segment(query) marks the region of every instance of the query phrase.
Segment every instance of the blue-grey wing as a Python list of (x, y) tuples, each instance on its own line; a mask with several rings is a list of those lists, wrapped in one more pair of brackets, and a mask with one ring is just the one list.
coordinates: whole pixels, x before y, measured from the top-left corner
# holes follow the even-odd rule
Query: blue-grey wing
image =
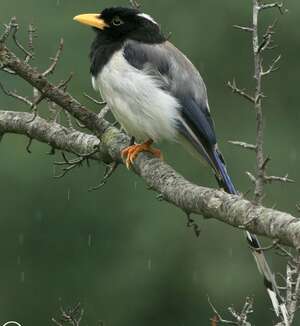
[(214, 124), (209, 111), (206, 87), (198, 71), (188, 59), (174, 46), (169, 42), (156, 45), (139, 43), (134, 41), (129, 41), (125, 44), (124, 51), (124, 55), (126, 59), (132, 66), (149, 74), (160, 80), (160, 84), (162, 88), (174, 96), (181, 105), (181, 110), (180, 112), (181, 118), (178, 122), (178, 129), (181, 134), (190, 141), (203, 156), (211, 162), (209, 150), (215, 147), (216, 143), (216, 137), (214, 129)]

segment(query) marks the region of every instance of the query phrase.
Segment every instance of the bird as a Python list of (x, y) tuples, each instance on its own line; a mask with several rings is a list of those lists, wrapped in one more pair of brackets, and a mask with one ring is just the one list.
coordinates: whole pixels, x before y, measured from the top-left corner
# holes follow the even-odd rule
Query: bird
[[(230, 194), (239, 195), (227, 171), (224, 158), (218, 146), (214, 123), (210, 111), (206, 86), (198, 70), (184, 54), (168, 40), (157, 21), (151, 16), (135, 8), (119, 7), (111, 7), (103, 10), (99, 13), (77, 15), (73, 19), (82, 24), (90, 26), (96, 33), (90, 52), (92, 84), (95, 90), (99, 91), (103, 99), (107, 103), (115, 118), (131, 138), (131, 144), (122, 150), (121, 155), (125, 159), (128, 169), (132, 166), (140, 152), (150, 152), (156, 157), (163, 158), (160, 150), (152, 147), (153, 144), (163, 140), (179, 143), (207, 164), (212, 170), (220, 187)], [(273, 274), (269, 266), (256, 236), (247, 231), (246, 237), (257, 264), (273, 306), (276, 315), (282, 317), (288, 326), (288, 313), (284, 302), (280, 294)]]

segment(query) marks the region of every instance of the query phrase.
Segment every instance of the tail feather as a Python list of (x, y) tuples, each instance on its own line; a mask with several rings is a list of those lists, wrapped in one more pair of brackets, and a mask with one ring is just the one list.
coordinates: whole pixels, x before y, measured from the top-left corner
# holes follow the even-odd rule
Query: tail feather
[[(259, 270), (263, 277), (265, 286), (267, 290), (268, 294), (270, 298), (277, 317), (282, 316), (285, 324), (285, 326), (289, 326), (289, 322), (288, 313), (285, 304), (279, 292), (275, 279), (274, 275), (271, 270), (268, 264), (259, 242), (256, 236), (247, 231), (246, 233), (246, 237), (251, 249), (253, 255), (257, 264)], [(238, 194), (230, 178), (226, 168), (225, 163), (222, 156), (216, 148), (212, 154), (212, 160), (215, 166), (214, 167), (216, 173), (216, 177), (220, 186), (227, 192), (231, 194)]]

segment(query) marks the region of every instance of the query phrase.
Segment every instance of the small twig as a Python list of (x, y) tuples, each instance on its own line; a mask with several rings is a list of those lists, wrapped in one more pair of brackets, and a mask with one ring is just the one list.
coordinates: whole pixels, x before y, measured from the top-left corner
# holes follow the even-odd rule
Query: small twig
[(56, 87), (59, 89), (63, 89), (65, 91), (67, 86), (72, 79), (74, 75), (74, 74), (72, 71), (69, 76), (66, 80), (61, 81)]
[(74, 127), (72, 121), (72, 117), (69, 112), (68, 112), (65, 110), (63, 110), (63, 112), (65, 115), (68, 125), (68, 126), (70, 130), (74, 130)]
[(24, 60), (27, 64), (33, 56), (33, 53), (30, 51), (26, 50), (24, 46), (19, 42), (17, 38), (17, 34), (19, 29), (19, 25), (16, 22), (16, 18), (14, 18), (11, 20), (12, 24), (12, 37), (14, 41), (14, 42), (19, 49), (25, 54), (25, 58)]
[(5, 29), (3, 33), (0, 37), (0, 43), (5, 43), (10, 34), (16, 23), (16, 17), (12, 17), (9, 23), (7, 24), (3, 24), (3, 25)]
[(64, 152), (61, 152), (62, 158), (63, 156), (63, 161), (61, 162), (54, 162), (54, 165), (61, 166), (66, 166), (62, 168), (62, 170), (63, 172), (59, 175), (54, 175), (54, 178), (58, 179), (63, 177), (72, 170), (77, 167), (82, 166), (82, 163), (86, 160), (88, 164), (89, 157), (90, 158), (94, 155), (99, 151), (99, 148), (97, 147), (96, 146), (95, 150), (90, 153), (86, 154), (73, 153), (78, 156), (78, 158), (71, 160), (69, 160)]
[(231, 89), (233, 93), (235, 93), (243, 97), (252, 103), (255, 103), (255, 98), (248, 94), (243, 90), (237, 87), (236, 82), (234, 79), (232, 83), (229, 81), (227, 82), (227, 86)]
[(265, 158), (260, 167), (261, 170), (265, 172), (266, 169), (268, 164), (271, 162), (271, 158), (270, 157), (266, 157), (268, 158)]
[(187, 226), (188, 228), (192, 228), (197, 238), (198, 237), (201, 235), (201, 230), (199, 226), (195, 221), (195, 220), (191, 218), (191, 214), (188, 212), (186, 212), (187, 219), (188, 223), (187, 221)]
[(239, 30), (252, 33), (253, 32), (253, 28), (251, 27), (242, 26), (238, 25), (233, 25), (233, 27)]
[(275, 2), (276, 3), (264, 4), (263, 4), (259, 6), (259, 10), (263, 10), (277, 8), (282, 15), (286, 12), (283, 9), (284, 5), (281, 1), (281, 3)]
[(33, 91), (33, 96), (34, 102), (32, 102), (31, 107), (31, 111), (33, 115), (31, 119), (27, 122), (29, 123), (33, 122), (36, 118), (38, 115), (38, 105), (46, 98), (44, 94), (40, 94), (37, 89), (34, 88)]
[(60, 114), (63, 109), (59, 107), (58, 106), (57, 104), (53, 102), (48, 100), (48, 106), (49, 110), (52, 115), (52, 117), (50, 119), (51, 122), (56, 123), (58, 119)]
[(219, 322), (230, 325), (237, 325), (239, 324), (235, 321), (231, 321), (223, 319), (223, 318), (214, 306), (210, 300), (209, 296), (208, 298), (208, 302), (213, 311), (216, 316), (215, 318), (217, 318)]
[(34, 49), (33, 39), (37, 36), (35, 36), (36, 30), (32, 24), (30, 24), (28, 28), (28, 47), (30, 52), (34, 55), (35, 50)]
[(110, 110), (110, 109), (105, 101), (100, 101), (94, 98), (86, 93), (84, 93), (84, 96), (94, 103), (101, 106), (101, 108), (104, 104), (105, 105), (101, 110), (98, 115), (99, 118), (105, 118), (105, 117)]
[(8, 68), (4, 65), (0, 65), (0, 70), (1, 70), (11, 75), (16, 75), (16, 73), (12, 70)]
[(279, 70), (279, 66), (276, 66), (281, 59), (283, 57), (280, 55), (274, 59), (267, 70), (266, 71), (262, 71), (262, 76), (265, 76), (270, 74), (278, 70)]
[(17, 94), (16, 92), (6, 90), (3, 84), (0, 81), (0, 88), (3, 92), (5, 94), (8, 96), (12, 97), (30, 106), (32, 106), (32, 102), (25, 97)]
[(264, 178), (266, 183), (278, 182), (287, 183), (295, 183), (296, 181), (287, 177), (289, 176), (287, 175), (283, 177), (275, 176), (265, 176)]
[(256, 182), (256, 178), (253, 174), (248, 171), (247, 170), (246, 174), (249, 178), (252, 183), (253, 181), (254, 185)]
[(243, 142), (237, 141), (227, 141), (231, 144), (236, 145), (234, 146), (239, 146), (245, 149), (252, 150), (254, 150), (255, 151), (257, 147), (256, 146), (256, 145), (251, 144)]
[(115, 161), (111, 164), (106, 166), (106, 167), (103, 179), (101, 180), (100, 184), (94, 187), (88, 189), (90, 190), (87, 191), (94, 191), (99, 189), (103, 187), (107, 182), (116, 170), (119, 164), (119, 163)]
[(67, 310), (61, 307), (60, 309), (61, 313), (61, 316), (59, 321), (54, 318), (51, 319), (53, 323), (54, 323), (58, 326), (70, 325), (73, 326), (80, 326), (80, 324), (84, 314), (84, 309), (82, 308), (80, 303), (78, 303), (75, 307)]
[(87, 98), (93, 102), (98, 105), (102, 105), (100, 106), (107, 104), (105, 103), (107, 102), (98, 100), (91, 96), (86, 93), (82, 94)]
[(53, 317), (52, 316), (51, 321), (57, 325), (58, 326), (63, 326), (63, 324), (58, 321)]
[(277, 239), (273, 241), (271, 245), (265, 247), (255, 248), (255, 250), (260, 251), (268, 251), (275, 248), (278, 248), (278, 245), (280, 241)]
[(42, 75), (45, 77), (49, 75), (49, 74), (53, 74), (61, 56), (63, 49), (64, 45), (64, 41), (62, 37), (60, 40), (58, 49), (54, 57), (49, 59), (52, 61), (52, 62), (48, 69), (45, 71), (44, 71)]
[(26, 151), (30, 154), (32, 153), (31, 148), (32, 143), (33, 139), (34, 138), (29, 137), (29, 139), (28, 143), (26, 147)]
[(282, 246), (278, 244), (276, 247), (281, 253), (280, 255), (284, 257), (289, 257), (287, 258), (291, 259), (291, 261), (294, 261), (294, 256), (287, 250)]
[(139, 9), (141, 6), (140, 2), (139, 4), (138, 1), (134, 0), (129, 0), (130, 3), (133, 8)]

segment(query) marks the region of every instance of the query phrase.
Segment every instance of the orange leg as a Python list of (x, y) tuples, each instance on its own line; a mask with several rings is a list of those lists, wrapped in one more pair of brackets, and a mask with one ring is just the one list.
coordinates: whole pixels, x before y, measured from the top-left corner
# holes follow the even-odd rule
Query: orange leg
[(161, 150), (157, 149), (151, 148), (153, 142), (151, 139), (141, 144), (135, 144), (128, 147), (122, 150), (121, 154), (124, 159), (126, 156), (126, 165), (129, 170), (131, 166), (132, 166), (134, 161), (140, 152), (147, 152), (152, 153), (155, 157), (162, 158)]

